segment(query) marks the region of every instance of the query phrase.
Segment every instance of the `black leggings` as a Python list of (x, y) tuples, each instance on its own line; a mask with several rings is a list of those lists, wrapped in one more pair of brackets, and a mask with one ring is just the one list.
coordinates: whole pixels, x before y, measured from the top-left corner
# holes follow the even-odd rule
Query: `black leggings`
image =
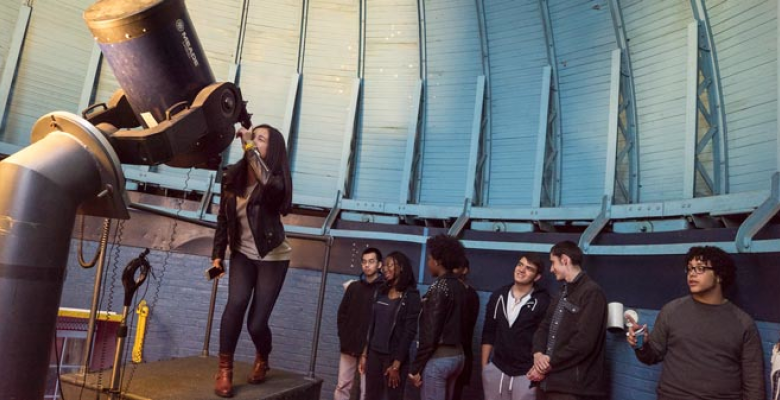
[(245, 314), (251, 300), (247, 322), (247, 328), (258, 353), (267, 360), (272, 348), (272, 335), (268, 324), (270, 316), (284, 282), (290, 261), (259, 261), (251, 260), (241, 253), (234, 253), (231, 258), (228, 273), (229, 279), (227, 303), (221, 319), (220, 340), (220, 354), (233, 354), (236, 348)]

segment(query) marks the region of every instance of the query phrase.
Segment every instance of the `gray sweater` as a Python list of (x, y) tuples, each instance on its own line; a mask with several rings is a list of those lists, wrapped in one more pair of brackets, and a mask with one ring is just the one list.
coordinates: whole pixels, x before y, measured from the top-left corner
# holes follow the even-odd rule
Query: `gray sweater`
[(763, 356), (760, 337), (754, 322), (750, 316), (730, 302), (720, 305), (709, 305), (697, 302), (689, 295), (675, 300), (664, 306), (660, 312), (648, 341), (642, 348), (636, 351), (637, 358), (644, 363), (653, 364), (663, 361), (664, 365), (657, 391), (660, 400), (689, 400), (693, 399), (708, 400), (764, 400), (766, 396), (764, 382)]

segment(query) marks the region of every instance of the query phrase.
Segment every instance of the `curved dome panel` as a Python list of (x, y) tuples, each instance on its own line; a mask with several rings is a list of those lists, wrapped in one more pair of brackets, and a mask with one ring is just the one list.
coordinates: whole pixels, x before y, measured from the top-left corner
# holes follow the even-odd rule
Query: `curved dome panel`
[(683, 175), (679, 173), (684, 167), (686, 104), (687, 26), (693, 19), (690, 4), (682, 1), (673, 2), (621, 1), (633, 71), (637, 106), (640, 180), (639, 201), (646, 202), (680, 199), (683, 195)]
[(424, 204), (446, 204), (462, 206), (465, 197), (467, 169), (469, 158), (477, 79), (482, 73), (480, 36), (475, 3), (469, 0), (426, 0), (425, 5), (426, 21), (427, 77), (426, 90), (425, 125), (422, 141), (422, 156), (419, 201)]
[(365, 65), (361, 108), (355, 153), (356, 157), (352, 198), (371, 201), (398, 202), (402, 183), (407, 140), (416, 127), (419, 93), (416, 93), (420, 78), (418, 13), (416, 0), (372, 0), (366, 2)]
[(296, 183), (296, 195), (323, 198), (334, 198), (339, 186), (338, 180), (344, 140), (349, 140), (346, 135), (348, 120), (351, 99), (356, 96), (354, 82), (357, 78), (357, 71), (359, 43), (359, 9), (357, 1), (311, 0), (309, 4), (302, 84), (296, 136), (293, 141), (292, 160), (293, 179)]
[[(468, 229), (468, 220), (493, 221), (593, 221), (599, 214), (603, 196), (612, 194), (611, 177), (617, 175), (619, 190), (631, 183), (631, 196), (615, 196), (612, 219), (672, 218), (703, 214), (745, 214), (763, 203), (770, 178), (778, 169), (777, 99), (778, 95), (777, 1), (503, 0), (312, 0), (305, 2), (290, 0), (188, 0), (189, 9), (218, 80), (237, 79), (258, 123), (271, 123), (287, 134), (296, 185), (296, 204), (330, 208), (339, 190), (346, 189), (343, 210), (424, 219), (460, 220), (459, 229)], [(9, 97), (0, 139), (10, 143), (24, 143), (31, 121), (53, 109), (77, 110), (91, 92), (97, 102), (106, 101), (117, 86), (108, 68), (100, 68), (97, 80), (91, 77), (98, 61), (79, 13), (90, 0), (35, 1), (19, 62), (0, 87)], [(629, 121), (639, 138), (631, 149), (616, 128), (620, 107), (633, 100), (637, 119)], [(19, 2), (0, 13), (0, 55), (6, 59)], [(147, 172), (159, 174), (147, 182), (181, 190), (185, 171), (161, 166)], [(713, 111), (726, 122), (717, 131), (726, 148), (721, 152), (701, 139), (712, 125), (704, 119)], [(725, 173), (713, 192), (728, 195), (715, 197), (697, 189), (705, 179), (692, 169), (697, 161), (707, 173)], [(702, 95), (711, 64), (717, 93)], [(560, 201), (547, 201), (540, 186), (560, 191)], [(546, 88), (546, 66), (554, 67), (552, 91)], [(203, 188), (211, 175), (189, 172)], [(479, 107), (482, 77), (486, 81), (483, 110)], [(543, 115), (551, 92), (554, 115)], [(236, 145), (227, 159), (234, 162), (242, 153)], [(544, 169), (544, 155), (561, 170)], [(463, 204), (473, 191), (471, 210), (464, 213)], [(652, 207), (631, 208), (633, 198)], [(631, 151), (631, 165), (620, 158), (624, 152)], [(706, 50), (711, 35), (715, 53)], [(699, 94), (693, 84), (700, 71)], [(679, 218), (681, 229), (691, 225)], [(132, 178), (144, 183), (144, 174)]]
[(542, 91), (550, 91), (542, 86), (543, 68), (548, 64), (548, 60), (542, 16), (538, 0), (484, 1), (486, 31), (490, 62), (489, 80), (490, 88), (490, 111), (489, 184), (486, 196), (487, 204), (491, 206), (508, 206), (525, 207), (532, 206), (532, 197), (539, 126)]
[(728, 147), (729, 183), (731, 192), (741, 192), (766, 188), (772, 173), (777, 172), (777, 111), (777, 43), (778, 39), (777, 22), (777, 1), (742, 1), (736, 2), (720, 0), (706, 2), (716, 48), (725, 105)]
[(600, 204), (603, 195), (606, 158), (611, 61), (611, 51), (616, 48), (615, 35), (607, 2), (552, 0), (549, 5), (558, 65), (562, 126), (562, 147), (561, 205)]
[[(240, 83), (242, 93), (253, 115), (253, 123), (257, 124), (264, 123), (269, 124), (281, 130), (284, 135), (289, 135), (288, 128), (285, 124), (285, 119), (291, 111), (287, 107), (290, 98), (290, 86), (297, 83), (298, 54), (301, 25), (302, 2), (293, 0), (254, 0), (249, 3), (246, 19), (246, 31), (241, 52), (241, 65), (236, 78)], [(239, 160), (244, 154), (239, 142), (235, 140), (227, 160), (232, 163)]]

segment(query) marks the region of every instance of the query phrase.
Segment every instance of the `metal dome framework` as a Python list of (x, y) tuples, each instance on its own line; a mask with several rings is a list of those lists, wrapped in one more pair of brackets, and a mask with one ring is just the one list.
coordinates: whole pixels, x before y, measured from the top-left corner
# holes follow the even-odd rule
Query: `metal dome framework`
[[(778, 251), (780, 242), (751, 240), (780, 209), (777, 166), (780, 150), (774, 151), (774, 165), (754, 169), (770, 173), (731, 188), (727, 111), (713, 25), (704, 0), (690, 0), (686, 10), (685, 53), (684, 84), (673, 83), (684, 94), (684, 108), (676, 118), (684, 118), (684, 137), (674, 137), (674, 151), (684, 157), (678, 171), (664, 181), (654, 169), (664, 158), (643, 146), (642, 128), (675, 130), (681, 127), (655, 128), (660, 122), (643, 120), (643, 86), (648, 65), (636, 66), (634, 49), (644, 45), (628, 27), (641, 28), (636, 3), (616, 0), (597, 2), (524, 1), (514, 11), (501, 2), (420, 0), (376, 2), (337, 0), (270, 1), (236, 0), (241, 12), (235, 28), (236, 50), (226, 58), (227, 78), (247, 87), (264, 87), (252, 101), (287, 135), (299, 189), (294, 200), (299, 207), (323, 209), (329, 213), (321, 227), (289, 226), (294, 232), (424, 242), (425, 236), (332, 229), (337, 220), (389, 223), (436, 220), (457, 235), (465, 229), (526, 232), (555, 229), (555, 225), (576, 225), (582, 228), (581, 244), (593, 254), (682, 252), (670, 244), (631, 249), (589, 245), (610, 224), (615, 231), (640, 232), (649, 220), (657, 230), (685, 229), (694, 226), (723, 226), (718, 220), (724, 216), (751, 214), (741, 224), (735, 242), (720, 244), (734, 251)], [(368, 148), (385, 146), (382, 138), (368, 144), (367, 123), (381, 128), (382, 120), (371, 115), (393, 83), (384, 81), (374, 59), (387, 63), (413, 55), (400, 97), (406, 96), (392, 122), (392, 168), (367, 173)], [(3, 141), (20, 143), (14, 136), (14, 84), (25, 61), (21, 54), (35, 4), (30, 0), (21, 3), (0, 82), (0, 117)], [(503, 43), (533, 31), (538, 33), (518, 53), (536, 62), (517, 66), (525, 90), (533, 84), (539, 95), (522, 102), (524, 142), (505, 146), (503, 137), (514, 121), (504, 104), (514, 105), (505, 86), (516, 82), (506, 77), (512, 49)], [(204, 192), (204, 206), (187, 217), (214, 219), (206, 210), (214, 190), (214, 174), (199, 175), (185, 183), (167, 167), (144, 169), (130, 167), (125, 171), (131, 181)], [(81, 105), (110, 90), (110, 73), (101, 68), (100, 53), (92, 50), (81, 95)], [(598, 81), (605, 107), (580, 127), (573, 120), (590, 113), (585, 85)], [(544, 250), (550, 246), (522, 243), (466, 243), (474, 248)], [(340, 88), (329, 115), (320, 115), (318, 107), (332, 88)], [(442, 118), (463, 120), (456, 136), (448, 136)], [(566, 65), (591, 56), (598, 62), (580, 67), (580, 77)], [(202, 20), (208, 18), (208, 5), (192, 1)], [(307, 161), (319, 152), (328, 154), (322, 165)], [(594, 149), (586, 161), (577, 160), (579, 149)], [(279, 24), (262, 18), (267, 10), (279, 17)], [(500, 19), (502, 12), (526, 19), (510, 21)], [(280, 58), (277, 70), (268, 66), (271, 56)], [(384, 39), (395, 45), (381, 50), (377, 43)], [(370, 193), (383, 184), (387, 191), (381, 196)], [(584, 41), (595, 43), (593, 48), (576, 49)], [(321, 142), (320, 128), (328, 132), (328, 142)], [(459, 145), (448, 155), (446, 142)], [(515, 155), (525, 163), (506, 161)], [(4, 143), (6, 154), (16, 148)], [(624, 18), (629, 7), (632, 21)], [(334, 43), (350, 43), (339, 49)], [(322, 53), (329, 45), (333, 54)]]

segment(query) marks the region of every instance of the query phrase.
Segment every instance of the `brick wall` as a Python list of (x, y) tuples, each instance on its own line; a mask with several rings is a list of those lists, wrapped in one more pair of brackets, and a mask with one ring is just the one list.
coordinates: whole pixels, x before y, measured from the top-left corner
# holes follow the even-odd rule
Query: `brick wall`
[[(203, 277), (203, 271), (210, 262), (206, 257), (155, 251), (148, 256), (154, 273), (140, 291), (149, 304), (158, 298), (148, 325), (144, 358), (148, 361), (187, 356), (201, 355), (211, 286)], [(271, 366), (304, 374), (309, 370), (312, 335), (316, 313), (321, 272), (291, 268), (271, 319), (274, 336), (274, 349), (270, 360)], [(620, 335), (608, 334), (608, 354), (611, 377), (612, 400), (655, 400), (655, 389), (660, 371), (660, 366), (648, 367), (638, 362)], [(332, 398), (338, 371), (339, 354), (335, 320), (338, 306), (343, 294), (342, 283), (355, 276), (339, 274), (328, 274), (316, 369), (316, 375), (323, 379), (322, 399)], [(82, 270), (76, 261), (75, 244), (72, 249), (61, 305), (68, 307), (89, 308), (95, 270)], [(110, 253), (106, 263), (107, 281), (102, 309), (109, 309), (120, 312), (123, 295), (119, 277), (125, 265), (143, 249), (128, 247), (115, 247)], [(226, 300), (228, 282), (222, 281), (219, 286), (214, 328), (210, 344), (212, 356), (218, 352), (219, 319)], [(758, 322), (764, 344), (767, 367), (772, 344), (776, 342), (780, 333), (780, 324)], [(238, 360), (251, 361), (254, 353), (253, 346), (244, 328), (236, 354)], [(482, 399), (479, 368), (475, 367), (471, 385), (464, 394), (463, 399)], [(476, 331), (474, 349), (478, 354), (482, 321), (489, 292), (480, 292), (482, 306)], [(640, 310), (640, 318), (651, 326), (658, 311)], [(85, 252), (88, 256), (96, 251), (96, 243), (85, 241)], [(407, 398), (415, 399), (416, 390), (409, 390)], [(109, 297), (113, 297), (111, 307), (107, 307)], [(163, 273), (162, 266), (167, 259), (167, 265)], [(421, 285), (420, 289), (423, 294), (427, 288)], [(161, 276), (164, 282), (157, 289)], [(96, 349), (95, 355), (100, 356), (100, 349)], [(475, 363), (480, 361), (477, 353)]]

